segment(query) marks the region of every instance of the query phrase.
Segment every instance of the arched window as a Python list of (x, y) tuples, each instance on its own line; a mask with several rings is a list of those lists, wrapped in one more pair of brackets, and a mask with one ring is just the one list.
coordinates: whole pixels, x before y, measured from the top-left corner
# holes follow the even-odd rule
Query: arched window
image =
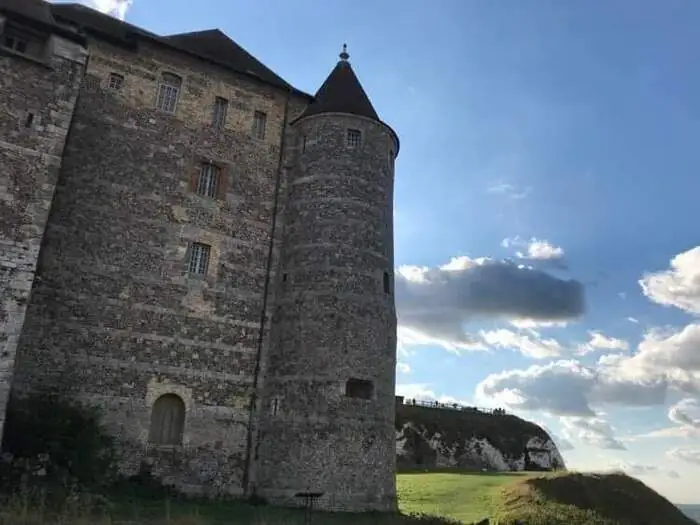
[(174, 113), (176, 108), (182, 83), (182, 79), (178, 76), (171, 73), (163, 73), (161, 76), (158, 92), (156, 105), (157, 109), (170, 113)]
[(174, 394), (165, 394), (157, 399), (152, 408), (151, 421), (149, 436), (149, 442), (153, 444), (162, 445), (180, 445), (182, 441), (185, 419), (185, 405), (182, 399), (178, 396)]

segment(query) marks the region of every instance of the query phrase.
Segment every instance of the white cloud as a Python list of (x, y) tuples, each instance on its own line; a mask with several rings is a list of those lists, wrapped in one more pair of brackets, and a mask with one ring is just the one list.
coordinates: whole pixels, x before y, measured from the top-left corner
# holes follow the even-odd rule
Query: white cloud
[(407, 374), (411, 373), (411, 369), (409, 364), (404, 362), (398, 362), (397, 365), (397, 369), (400, 373), (405, 374)]
[(597, 448), (623, 450), (626, 449), (622, 442), (615, 438), (613, 428), (605, 419), (598, 417), (591, 418), (573, 417), (562, 417), (560, 420), (564, 428), (563, 434), (565, 438), (578, 440), (582, 442)]
[(673, 426), (669, 427), (658, 429), (643, 433), (625, 437), (620, 439), (624, 441), (634, 442), (643, 439), (654, 439), (675, 438), (686, 439), (700, 437), (700, 430), (688, 427)]
[(551, 357), (561, 356), (562, 348), (559, 342), (554, 339), (541, 339), (535, 336), (528, 335), (517, 333), (511, 330), (503, 329), (488, 331), (481, 331), (480, 335), (487, 344), (499, 348), (506, 348), (518, 351), (524, 355), (533, 358), (539, 359)]
[(486, 190), (490, 193), (499, 194), (511, 199), (516, 200), (522, 199), (528, 196), (530, 192), (531, 188), (519, 189), (511, 184), (502, 182), (492, 186)]
[(508, 321), (510, 322), (508, 323), (517, 328), (522, 329), (550, 328), (557, 327), (566, 327), (569, 323), (566, 321), (540, 321), (532, 319), (516, 319)]
[(620, 461), (612, 464), (611, 468), (622, 471), (632, 476), (638, 477), (653, 476), (663, 476), (673, 478), (680, 478), (678, 472), (672, 469), (663, 468), (653, 465), (649, 465)]
[(685, 398), (669, 408), (668, 416), (671, 421), (682, 427), (689, 427), (695, 429), (700, 429), (700, 402), (694, 398)]
[(559, 268), (566, 268), (563, 262), (564, 256), (564, 249), (553, 244), (546, 240), (532, 238), (527, 241), (517, 236), (512, 238), (506, 238), (501, 242), (501, 246), (508, 248), (521, 248), (524, 250), (516, 252), (516, 256), (520, 259), (535, 262), (539, 262), (544, 261), (557, 264), (554, 265)]
[(630, 322), (635, 323), (633, 324), (638, 324), (639, 322), (639, 320), (633, 317), (627, 317), (626, 319)]
[(658, 304), (676, 307), (687, 312), (700, 315), (700, 245), (675, 256), (671, 260), (669, 269), (653, 273), (646, 274), (639, 282), (645, 295)]
[[(462, 351), (484, 351), (488, 349), (482, 342), (463, 332), (455, 334), (451, 337), (447, 336), (438, 332), (436, 336), (431, 335), (429, 330), (422, 331), (417, 329), (399, 325), (397, 329), (397, 334), (400, 350), (406, 355), (410, 354), (408, 348), (412, 346), (418, 346), (431, 345), (440, 346), (453, 353), (459, 353)], [(432, 326), (433, 330), (435, 330), (436, 326)]]
[(466, 400), (459, 400), (451, 396), (441, 395), (436, 394), (429, 384), (421, 383), (415, 383), (411, 384), (396, 384), (396, 395), (405, 397), (405, 399), (414, 399), (424, 401), (438, 401), (439, 403), (450, 404), (454, 404), (455, 403), (466, 406), (470, 406), (473, 404)]
[(531, 410), (540, 410), (551, 414), (564, 416), (595, 417), (603, 404), (620, 404), (630, 406), (659, 405), (665, 403), (668, 385), (663, 377), (650, 376), (645, 373), (626, 369), (624, 363), (630, 359), (623, 356), (613, 355), (600, 360), (596, 366), (586, 366), (576, 360), (561, 360), (543, 365), (534, 365), (526, 369), (515, 369), (489, 375), (476, 387), (478, 397), (485, 400), (492, 399), (512, 409)]
[(462, 256), (453, 258), (447, 264), (437, 267), (401, 266), (396, 271), (396, 301), (399, 324), (403, 330), (408, 330), (404, 344), (440, 344), (451, 349), (484, 349), (484, 345), (475, 338), (465, 333), (464, 324), (472, 320), (482, 318), (498, 318), (511, 321), (560, 322), (580, 317), (585, 311), (583, 286), (579, 281), (559, 279), (543, 271), (506, 261)]
[(597, 331), (589, 331), (590, 340), (587, 343), (580, 345), (576, 352), (580, 355), (584, 355), (597, 350), (618, 350), (625, 351), (629, 349), (629, 343), (621, 339), (607, 336)]
[(113, 16), (121, 20), (124, 20), (127, 12), (134, 0), (82, 0), (78, 3), (84, 4), (103, 13)]
[(689, 463), (700, 465), (700, 448), (682, 447), (672, 449), (667, 452), (667, 456), (673, 459)]

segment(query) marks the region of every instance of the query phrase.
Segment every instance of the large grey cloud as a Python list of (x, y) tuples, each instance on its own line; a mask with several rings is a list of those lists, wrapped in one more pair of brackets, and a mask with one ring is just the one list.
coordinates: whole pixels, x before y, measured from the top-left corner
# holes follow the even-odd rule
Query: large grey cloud
[(525, 319), (546, 322), (574, 319), (581, 316), (585, 311), (584, 288), (580, 281), (560, 279), (544, 271), (509, 261), (482, 258), (456, 257), (444, 266), (430, 268), (411, 266), (399, 267), (396, 277), (396, 302), (400, 325), (413, 329), (435, 339), (473, 344), (473, 338), (464, 334), (463, 325), (466, 321), (477, 318)]
[(570, 439), (576, 439), (582, 442), (597, 448), (616, 450), (626, 450), (624, 444), (615, 438), (612, 426), (605, 419), (598, 417), (594, 418), (564, 417), (560, 419), (564, 429), (564, 436)]
[(611, 357), (605, 355), (595, 366), (587, 366), (575, 360), (561, 360), (543, 365), (534, 365), (526, 369), (516, 369), (490, 375), (476, 386), (477, 398), (494, 400), (512, 409), (543, 411), (554, 415), (565, 416), (594, 417), (597, 413), (597, 407), (607, 404), (618, 404), (630, 406), (660, 405), (665, 403), (669, 384), (663, 376), (653, 376), (628, 374), (623, 376), (620, 371), (621, 362), (626, 358), (619, 356)]

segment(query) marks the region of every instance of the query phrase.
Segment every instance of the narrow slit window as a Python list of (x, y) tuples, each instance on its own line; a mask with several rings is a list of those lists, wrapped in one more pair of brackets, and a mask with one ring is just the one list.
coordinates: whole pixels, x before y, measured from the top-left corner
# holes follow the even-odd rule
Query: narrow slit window
[(225, 126), (229, 101), (222, 97), (216, 97), (214, 105), (213, 116), (213, 120), (212, 125), (217, 129), (223, 129)]
[(26, 117), (25, 122), (25, 127), (27, 128), (31, 128), (33, 124), (34, 120), (34, 114), (30, 112), (29, 112)]
[(157, 109), (170, 113), (175, 113), (182, 83), (182, 79), (178, 76), (170, 73), (163, 73), (159, 85), (156, 105)]
[(306, 151), (307, 143), (307, 136), (303, 136), (302, 139), (301, 150), (302, 148), (302, 153)]
[(388, 272), (384, 272), (383, 275), (383, 289), (385, 294), (390, 294), (391, 292), (391, 287), (390, 276)]
[(374, 391), (373, 384), (371, 381), (362, 379), (352, 378), (346, 382), (345, 395), (348, 397), (368, 400), (372, 399)]
[(220, 180), (220, 173), (221, 171), (219, 167), (213, 164), (207, 163), (203, 163), (200, 168), (199, 175), (197, 180), (196, 193), (203, 196), (212, 198), (216, 196), (219, 188)]
[(118, 91), (122, 89), (124, 81), (124, 76), (116, 73), (110, 73), (108, 80), (108, 88), (114, 90)]
[(191, 275), (200, 276), (204, 276), (207, 274), (211, 250), (211, 246), (200, 243), (192, 243), (190, 250), (188, 264), (188, 273)]
[(348, 147), (356, 149), (360, 147), (361, 143), (362, 135), (360, 130), (352, 129), (347, 129), (347, 135), (346, 139)]
[(253, 128), (253, 134), (255, 138), (262, 140), (265, 138), (266, 124), (266, 114), (260, 111), (256, 111), (254, 115)]
[(274, 397), (271, 402), (271, 409), (272, 415), (276, 415), (279, 413), (280, 407), (280, 401), (279, 397)]

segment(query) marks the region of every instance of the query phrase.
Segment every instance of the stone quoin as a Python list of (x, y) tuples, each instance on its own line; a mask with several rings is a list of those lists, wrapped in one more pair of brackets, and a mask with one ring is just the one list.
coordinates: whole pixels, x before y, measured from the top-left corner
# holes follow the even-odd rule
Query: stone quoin
[(394, 162), (400, 146), (396, 133), (380, 119), (354, 73), (345, 46), (336, 65), (314, 97), (291, 86), (217, 29), (162, 37), (77, 4), (49, 4), (41, 0), (0, 0), (0, 433), (7, 403), (47, 387), (102, 410), (105, 427), (119, 440), (122, 474), (135, 474), (145, 466), (164, 482), (191, 493), (261, 496), (278, 504), (298, 504), (297, 493), (323, 493), (316, 506), (339, 511), (396, 510), (395, 387), (396, 314), (394, 301), (393, 206)]

